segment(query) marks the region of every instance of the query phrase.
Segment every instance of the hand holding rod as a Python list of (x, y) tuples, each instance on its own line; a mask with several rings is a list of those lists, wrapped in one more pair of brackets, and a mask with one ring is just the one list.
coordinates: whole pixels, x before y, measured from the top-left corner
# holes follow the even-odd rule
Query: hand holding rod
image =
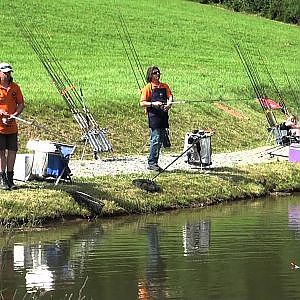
[(9, 115), (9, 118), (12, 118), (16, 120), (20, 121), (29, 125), (33, 125), (33, 122), (25, 120), (19, 117), (17, 117), (13, 115)]

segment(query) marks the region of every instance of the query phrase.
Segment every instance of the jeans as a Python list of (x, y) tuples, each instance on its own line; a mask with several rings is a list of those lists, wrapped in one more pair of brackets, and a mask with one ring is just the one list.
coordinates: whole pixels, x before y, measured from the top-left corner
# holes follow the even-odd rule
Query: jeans
[(154, 128), (156, 129), (150, 128), (150, 146), (149, 151), (148, 164), (149, 166), (158, 165), (159, 153), (163, 142), (163, 138), (166, 131), (166, 129), (164, 128)]

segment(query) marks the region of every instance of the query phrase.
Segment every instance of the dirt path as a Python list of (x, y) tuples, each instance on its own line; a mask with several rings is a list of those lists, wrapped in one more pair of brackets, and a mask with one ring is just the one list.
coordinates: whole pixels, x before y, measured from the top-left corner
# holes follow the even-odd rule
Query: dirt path
[[(71, 160), (69, 164), (71, 170), (74, 177), (91, 177), (105, 175), (112, 175), (136, 173), (148, 173), (147, 166), (147, 156), (142, 155), (138, 156), (133, 156), (119, 157), (114, 159), (96, 160)], [(266, 147), (262, 147), (250, 150), (227, 153), (212, 154), (212, 168), (231, 166), (238, 164), (247, 164), (269, 162), (283, 159), (287, 160), (288, 159), (280, 156), (271, 157), (266, 150), (270, 149), (270, 146)], [(177, 169), (184, 170), (195, 170), (200, 169), (185, 163), (184, 155), (168, 168), (168, 170), (173, 170)], [(166, 154), (162, 153), (160, 157), (160, 166), (163, 168), (176, 159), (178, 154)], [(283, 155), (287, 155), (288, 147), (276, 152)]]

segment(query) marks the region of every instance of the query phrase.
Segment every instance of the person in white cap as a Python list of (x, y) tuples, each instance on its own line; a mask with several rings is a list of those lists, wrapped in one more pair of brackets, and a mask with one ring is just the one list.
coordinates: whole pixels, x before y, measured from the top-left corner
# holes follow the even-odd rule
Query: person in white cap
[(0, 183), (1, 181), (0, 188), (7, 190), (13, 189), (14, 185), (13, 178), (16, 155), (18, 148), (18, 130), (15, 118), (20, 115), (24, 108), (24, 99), (20, 87), (15, 83), (13, 81), (11, 74), (13, 70), (10, 64), (4, 62), (0, 64)]

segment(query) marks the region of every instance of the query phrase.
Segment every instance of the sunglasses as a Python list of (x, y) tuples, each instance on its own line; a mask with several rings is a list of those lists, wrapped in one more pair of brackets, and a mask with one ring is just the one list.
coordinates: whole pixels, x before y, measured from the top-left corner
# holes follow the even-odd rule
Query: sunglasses
[(154, 75), (160, 75), (160, 72), (159, 71), (155, 71), (150, 74)]

